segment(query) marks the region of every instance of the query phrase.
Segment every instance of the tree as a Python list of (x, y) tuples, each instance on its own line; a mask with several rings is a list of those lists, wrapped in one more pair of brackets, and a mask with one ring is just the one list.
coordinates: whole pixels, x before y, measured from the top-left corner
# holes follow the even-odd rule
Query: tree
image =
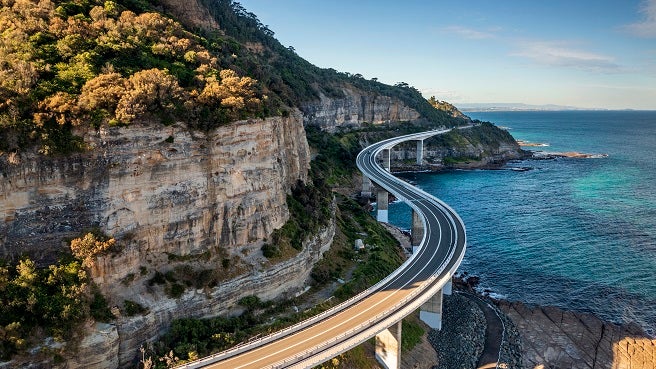
[(81, 109), (90, 112), (98, 110), (102, 110), (113, 115), (120, 100), (126, 92), (128, 83), (126, 79), (122, 77), (119, 73), (113, 72), (101, 74), (86, 82), (82, 89), (81, 93), (78, 99), (78, 104)]
[(46, 124), (49, 120), (53, 120), (61, 126), (69, 123), (76, 125), (80, 123), (80, 111), (75, 96), (65, 92), (58, 92), (53, 95), (43, 100), (39, 105), (39, 111), (34, 114), (34, 119), (37, 124), (42, 126)]
[(222, 107), (228, 110), (230, 118), (235, 119), (239, 117), (239, 113), (244, 110), (254, 110), (261, 102), (259, 98), (255, 97), (255, 86), (257, 81), (249, 77), (239, 77), (235, 71), (228, 69), (223, 69), (219, 74), (220, 80), (213, 76), (208, 77), (205, 81), (205, 86), (196, 100), (201, 104), (210, 107)]
[(80, 238), (72, 239), (70, 246), (72, 253), (77, 259), (81, 260), (84, 267), (90, 268), (94, 265), (96, 257), (103, 252), (115, 245), (115, 239), (111, 238), (104, 240), (100, 240), (91, 232)]
[(180, 87), (176, 78), (168, 73), (168, 71), (155, 68), (152, 69), (135, 72), (128, 80), (128, 87), (127, 91), (120, 99), (117, 105), (116, 112), (116, 117), (120, 122), (129, 123), (138, 118), (143, 118), (148, 112), (156, 112), (170, 116), (179, 104), (181, 104), (184, 96), (184, 90)]

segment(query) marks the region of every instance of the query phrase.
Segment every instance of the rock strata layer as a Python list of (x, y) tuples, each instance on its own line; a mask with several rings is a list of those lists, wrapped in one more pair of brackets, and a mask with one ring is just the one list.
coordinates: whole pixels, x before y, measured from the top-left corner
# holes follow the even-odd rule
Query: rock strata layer
[(189, 317), (198, 318), (239, 314), (242, 308), (237, 304), (241, 298), (254, 295), (265, 301), (280, 298), (290, 298), (302, 291), (309, 282), (310, 274), (313, 266), (331, 246), (336, 229), (334, 219), (322, 232), (305, 241), (302, 251), (292, 258), (266, 268), (259, 268), (251, 272), (221, 283), (210, 291), (189, 289), (178, 299), (169, 298), (160, 294), (144, 294), (135, 301), (143, 305), (152, 307), (147, 314), (133, 317), (118, 318), (117, 326), (120, 339), (119, 362), (121, 367), (125, 367), (132, 363), (138, 353), (138, 348), (145, 342), (151, 341), (165, 333), (173, 319)]
[(299, 113), (287, 118), (274, 118), (238, 122), (207, 133), (193, 132), (181, 124), (166, 127), (159, 125), (135, 125), (124, 128), (110, 128), (85, 134), (85, 141), (95, 148), (88, 153), (67, 157), (40, 157), (24, 155), (18, 164), (10, 164), (0, 157), (0, 172), (4, 178), (0, 183), (0, 245), (2, 256), (10, 260), (26, 254), (43, 264), (52, 263), (64, 246), (62, 240), (77, 236), (95, 226), (115, 238), (123, 248), (121, 252), (99, 261), (94, 274), (96, 281), (108, 288), (103, 292), (111, 292), (111, 285), (143, 267), (157, 269), (169, 261), (167, 255), (182, 257), (199, 254), (212, 249), (229, 249), (256, 243), (284, 224), (288, 217), (286, 195), (296, 180), (306, 180), (310, 153)]
[(420, 114), (397, 98), (363, 91), (351, 87), (342, 89), (343, 98), (330, 98), (322, 94), (319, 100), (306, 103), (303, 107), (305, 124), (318, 126), (323, 130), (334, 133), (338, 127), (351, 128), (360, 127), (362, 123), (378, 124), (392, 122), (413, 121), (421, 118)]
[[(205, 316), (231, 313), (241, 296), (258, 295), (264, 299), (276, 298), (302, 289), (313, 264), (332, 241), (333, 226), (329, 227), (290, 262), (270, 266), (261, 254), (260, 247), (273, 230), (282, 226), (289, 217), (285, 196), (297, 181), (307, 181), (310, 156), (300, 111), (289, 116), (236, 122), (209, 132), (192, 131), (180, 123), (171, 126), (136, 124), (126, 127), (110, 127), (82, 133), (85, 141), (92, 149), (85, 153), (64, 157), (45, 157), (26, 154), (13, 158), (0, 157), (0, 243), (0, 254), (10, 261), (27, 254), (41, 265), (53, 264), (61, 251), (68, 251), (65, 241), (95, 228), (115, 238), (119, 247), (96, 261), (91, 275), (111, 304), (122, 306), (125, 300), (135, 301), (149, 311), (146, 315), (132, 318), (119, 317), (117, 325), (120, 365), (125, 365), (134, 358), (136, 351), (144, 341), (154, 339), (165, 330), (174, 318), (190, 316)], [(176, 268), (226, 270), (219, 286), (212, 290), (188, 290), (178, 299), (169, 297), (162, 287), (146, 283), (158, 273), (165, 274)], [(84, 363), (96, 363), (91, 347), (80, 346), (89, 354)], [(111, 367), (119, 360), (97, 358)]]

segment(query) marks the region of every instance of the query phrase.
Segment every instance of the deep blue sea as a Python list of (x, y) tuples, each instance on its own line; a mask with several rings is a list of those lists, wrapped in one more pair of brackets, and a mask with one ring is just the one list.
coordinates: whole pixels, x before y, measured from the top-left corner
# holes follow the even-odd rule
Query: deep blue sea
[[(481, 277), (481, 289), (489, 289), (499, 297), (593, 313), (602, 318), (617, 322), (636, 322), (652, 335), (656, 334), (656, 112), (624, 111), (569, 111), (565, 112), (502, 112), (468, 113), (472, 118), (488, 121), (504, 127), (518, 140), (549, 144), (549, 146), (529, 149), (556, 152), (575, 151), (594, 154), (607, 154), (607, 157), (582, 159), (564, 158), (554, 160), (513, 162), (501, 170), (461, 170), (435, 174), (423, 173), (402, 175), (423, 189), (446, 201), (461, 215), (467, 227), (468, 248), (460, 271)], [(410, 210), (405, 204), (395, 203), (390, 206), (390, 222), (406, 229), (410, 228)], [(531, 167), (528, 172), (511, 171), (510, 167)]]

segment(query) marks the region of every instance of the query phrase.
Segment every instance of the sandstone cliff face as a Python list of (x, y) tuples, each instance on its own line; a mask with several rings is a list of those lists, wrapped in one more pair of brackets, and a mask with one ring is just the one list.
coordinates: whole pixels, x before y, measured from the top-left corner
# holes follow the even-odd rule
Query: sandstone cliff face
[[(182, 256), (203, 252), (212, 248), (245, 245), (263, 239), (287, 220), (286, 193), (297, 180), (306, 180), (309, 163), (309, 150), (299, 114), (286, 118), (273, 118), (240, 122), (203, 134), (189, 131), (181, 124), (168, 127), (158, 126), (135, 126), (105, 129), (86, 136), (84, 140), (97, 147), (88, 154), (65, 158), (24, 157), (19, 165), (12, 165), (3, 160), (0, 167), (3, 179), (0, 183), (0, 216), (4, 221), (0, 226), (0, 251), (5, 257), (14, 258), (26, 252), (42, 262), (52, 262), (64, 238), (76, 236), (95, 225), (114, 237), (125, 247), (123, 258), (119, 255), (99, 263), (97, 273), (102, 282), (109, 283), (127, 268), (137, 268), (145, 263), (157, 264), (164, 253)], [(140, 255), (139, 260), (129, 255), (135, 252)]]
[(307, 103), (303, 106), (304, 124), (319, 126), (322, 130), (333, 132), (339, 127), (355, 128), (364, 123), (378, 124), (388, 122), (413, 121), (421, 118), (420, 114), (397, 98), (361, 91), (354, 88), (343, 88), (344, 98), (330, 98), (320, 94), (320, 100)]
[[(306, 181), (310, 157), (301, 116), (298, 112), (286, 118), (279, 117), (238, 122), (207, 133), (190, 131), (182, 123), (167, 127), (159, 125), (135, 125), (124, 128), (109, 128), (84, 134), (85, 141), (95, 148), (88, 153), (64, 158), (22, 156), (19, 161), (0, 157), (0, 218), (0, 251), (5, 258), (14, 259), (26, 253), (42, 264), (55, 262), (59, 252), (67, 249), (63, 239), (75, 237), (95, 226), (115, 238), (122, 249), (98, 259), (91, 275), (112, 304), (121, 305), (124, 300), (136, 301), (151, 311), (148, 315), (134, 319), (120, 318), (117, 326), (121, 352), (116, 350), (123, 364), (134, 358), (135, 351), (144, 341), (153, 339), (167, 328), (172, 318), (187, 316), (206, 316), (229, 313), (241, 297), (256, 294), (266, 300), (302, 288), (313, 263), (332, 240), (330, 229), (318, 239), (317, 244), (299, 255), (291, 262), (283, 263), (265, 270), (259, 248), (273, 230), (282, 226), (289, 217), (285, 196), (297, 180)], [(177, 264), (198, 266), (201, 257), (205, 267), (215, 268), (227, 259), (233, 266), (228, 277), (240, 275), (210, 291), (188, 291), (179, 300), (166, 297), (165, 292), (143, 283), (156, 272), (166, 273)], [(98, 358), (98, 362), (113, 363), (119, 360)]]
[(214, 19), (207, 8), (197, 0), (188, 0), (183, 2), (172, 0), (163, 0), (159, 3), (164, 9), (168, 13), (174, 14), (180, 22), (191, 28), (199, 28), (208, 31), (220, 31), (219, 23)]

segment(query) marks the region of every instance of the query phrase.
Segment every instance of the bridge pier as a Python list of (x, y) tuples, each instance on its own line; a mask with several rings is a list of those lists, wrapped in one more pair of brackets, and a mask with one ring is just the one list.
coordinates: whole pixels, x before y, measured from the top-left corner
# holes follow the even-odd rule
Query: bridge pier
[[(377, 193), (377, 221), (388, 223), (388, 216), (389, 196), (388, 192), (382, 188), (378, 188)], [(383, 149), (381, 152), (382, 165), (385, 170), (390, 171), (390, 149)]]
[(442, 291), (443, 295), (448, 295), (448, 296), (452, 295), (452, 279), (448, 279), (450, 280), (443, 286)]
[(388, 214), (389, 196), (387, 191), (381, 188), (378, 188), (377, 193), (377, 220), (380, 222), (388, 223)]
[(381, 151), (382, 161), (382, 167), (388, 171), (390, 171), (391, 166), (390, 161), (391, 152), (390, 154), (391, 149), (384, 149)]
[(416, 161), (417, 165), (422, 165), (423, 161), (423, 140), (418, 140), (417, 143), (417, 150)]
[(417, 212), (413, 208), (412, 213), (412, 219), (411, 238), (412, 254), (416, 253), (419, 246), (420, 245), (424, 235), (424, 228), (422, 223), (421, 218)]
[(361, 197), (369, 198), (372, 194), (372, 186), (373, 188), (372, 182), (370, 178), (363, 174), (362, 177), (362, 184)]
[(397, 324), (381, 332), (375, 336), (375, 356), (378, 362), (387, 369), (400, 369), (401, 357), (402, 321), (399, 321)]
[(437, 330), (441, 330), (442, 322), (442, 307), (443, 291), (442, 289), (439, 291), (425, 303), (422, 306), (420, 310), (420, 319), (425, 323), (432, 328)]

